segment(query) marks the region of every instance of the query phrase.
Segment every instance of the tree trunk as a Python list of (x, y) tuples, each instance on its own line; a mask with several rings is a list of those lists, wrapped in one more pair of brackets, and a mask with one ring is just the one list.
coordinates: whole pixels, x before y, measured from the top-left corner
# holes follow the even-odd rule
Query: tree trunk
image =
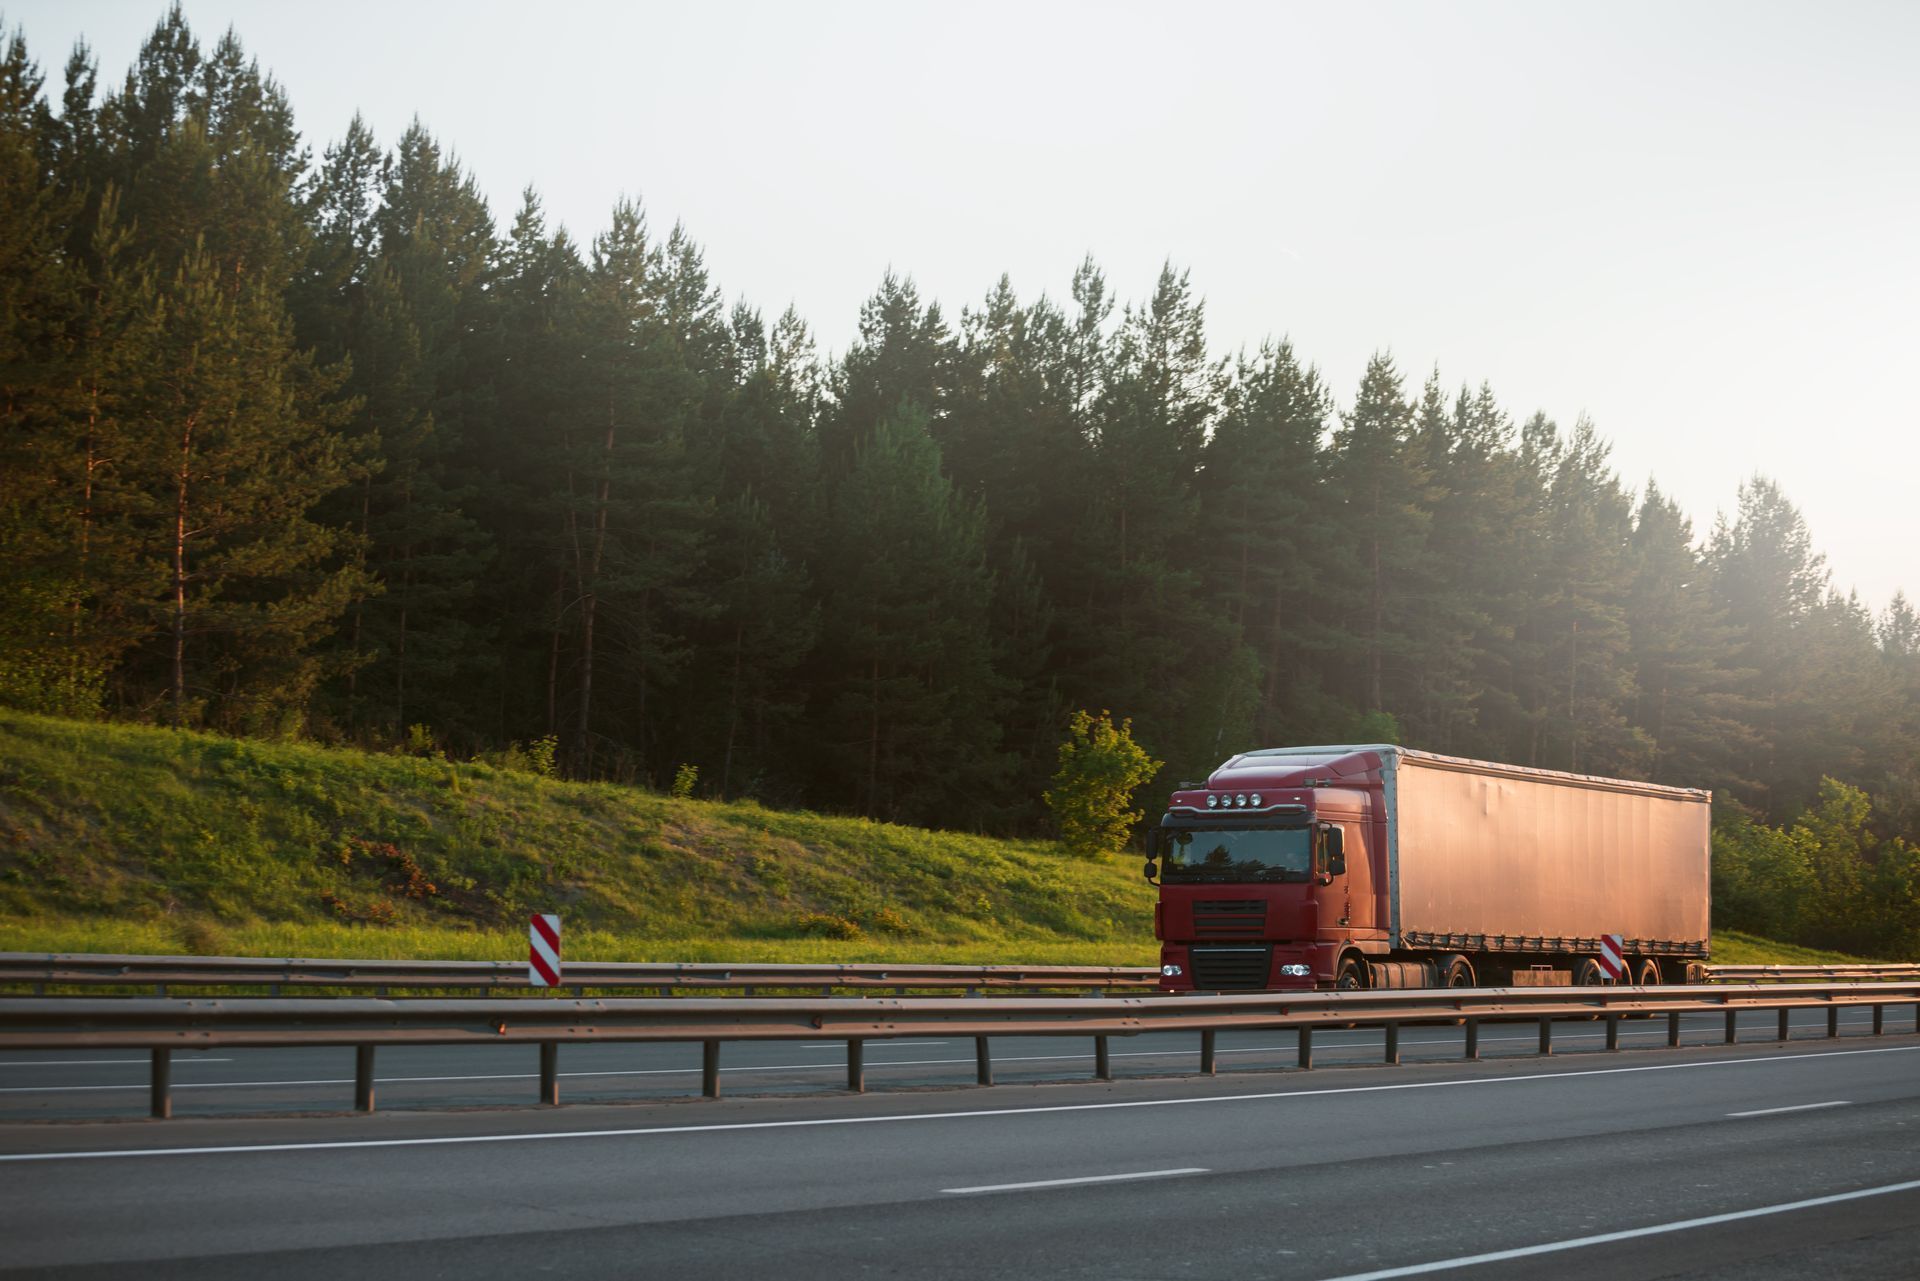
[(188, 415), (180, 439), (180, 459), (176, 479), (176, 501), (172, 575), (173, 603), (172, 635), (173, 644), (170, 698), (174, 725), (184, 725), (184, 659), (186, 628), (187, 527), (193, 434), (195, 427), (195, 415)]

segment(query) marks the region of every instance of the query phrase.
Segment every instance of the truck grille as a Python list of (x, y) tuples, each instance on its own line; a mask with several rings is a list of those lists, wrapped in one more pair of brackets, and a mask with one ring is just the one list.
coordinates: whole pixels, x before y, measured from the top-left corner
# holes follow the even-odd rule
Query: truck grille
[(1194, 946), (1189, 950), (1195, 987), (1200, 990), (1260, 990), (1266, 988), (1270, 971), (1272, 949), (1268, 947), (1214, 947)]
[(1259, 938), (1265, 933), (1266, 905), (1264, 900), (1221, 900), (1197, 900), (1192, 904), (1196, 937), (1232, 937)]

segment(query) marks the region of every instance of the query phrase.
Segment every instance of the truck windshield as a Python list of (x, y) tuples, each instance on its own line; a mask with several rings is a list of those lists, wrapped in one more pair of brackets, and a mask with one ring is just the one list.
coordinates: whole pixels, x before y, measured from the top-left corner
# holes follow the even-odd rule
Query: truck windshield
[(1163, 881), (1276, 881), (1309, 879), (1312, 862), (1312, 834), (1309, 829), (1299, 827), (1282, 829), (1178, 829), (1167, 843)]

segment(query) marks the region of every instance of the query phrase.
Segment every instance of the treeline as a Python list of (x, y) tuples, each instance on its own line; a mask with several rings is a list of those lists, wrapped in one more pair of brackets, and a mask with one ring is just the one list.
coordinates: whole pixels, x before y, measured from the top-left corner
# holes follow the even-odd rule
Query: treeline
[(693, 238), (623, 202), (589, 244), (548, 223), (532, 190), (503, 227), (451, 154), (418, 123), (387, 147), (358, 121), (314, 158), (282, 92), (230, 35), (204, 50), (176, 10), (158, 25), (122, 86), (102, 93), (86, 49), (75, 51), (57, 102), (17, 36), (0, 66), (0, 558), (0, 699), (29, 708), (468, 754), (553, 738), (564, 773), (662, 782), (693, 764), (703, 792), (987, 831), (1031, 830), (1070, 713), (1110, 707), (1176, 780), (1251, 745), (1390, 738), (1439, 751), (1719, 789), (1768, 821), (1796, 814), (1827, 774), (1868, 790), (1887, 829), (1920, 832), (1920, 620), (1903, 597), (1879, 616), (1833, 588), (1800, 516), (1776, 483), (1753, 478), (1732, 517), (1700, 536), (1657, 486), (1623, 487), (1593, 426), (1511, 418), (1491, 390), (1408, 378), (1383, 354), (1344, 403), (1287, 341), (1217, 360), (1189, 279), (1169, 267), (1143, 300), (1125, 303), (1090, 260), (1063, 301), (1019, 298), (1005, 279), (955, 318), (891, 273), (861, 311), (857, 341), (824, 360), (803, 318), (724, 301)]

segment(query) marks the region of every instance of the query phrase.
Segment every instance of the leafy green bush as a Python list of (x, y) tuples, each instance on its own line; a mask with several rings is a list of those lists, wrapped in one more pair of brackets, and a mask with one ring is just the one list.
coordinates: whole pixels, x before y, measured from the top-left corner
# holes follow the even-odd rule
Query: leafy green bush
[(1132, 739), (1130, 719), (1115, 725), (1106, 709), (1096, 716), (1080, 709), (1070, 719), (1067, 738), (1059, 750), (1059, 767), (1044, 798), (1053, 816), (1063, 844), (1071, 854), (1092, 857), (1123, 848), (1133, 825), (1141, 819), (1141, 812), (1128, 809), (1134, 791), (1159, 770), (1162, 762), (1153, 759)]
[(1870, 804), (1865, 793), (1827, 777), (1821, 781), (1818, 804), (1785, 828), (1770, 828), (1739, 815), (1723, 819), (1713, 835), (1713, 892), (1715, 925), (1789, 942), (1872, 957), (1906, 959), (1920, 954), (1920, 851), (1897, 838), (1880, 842), (1872, 833)]

